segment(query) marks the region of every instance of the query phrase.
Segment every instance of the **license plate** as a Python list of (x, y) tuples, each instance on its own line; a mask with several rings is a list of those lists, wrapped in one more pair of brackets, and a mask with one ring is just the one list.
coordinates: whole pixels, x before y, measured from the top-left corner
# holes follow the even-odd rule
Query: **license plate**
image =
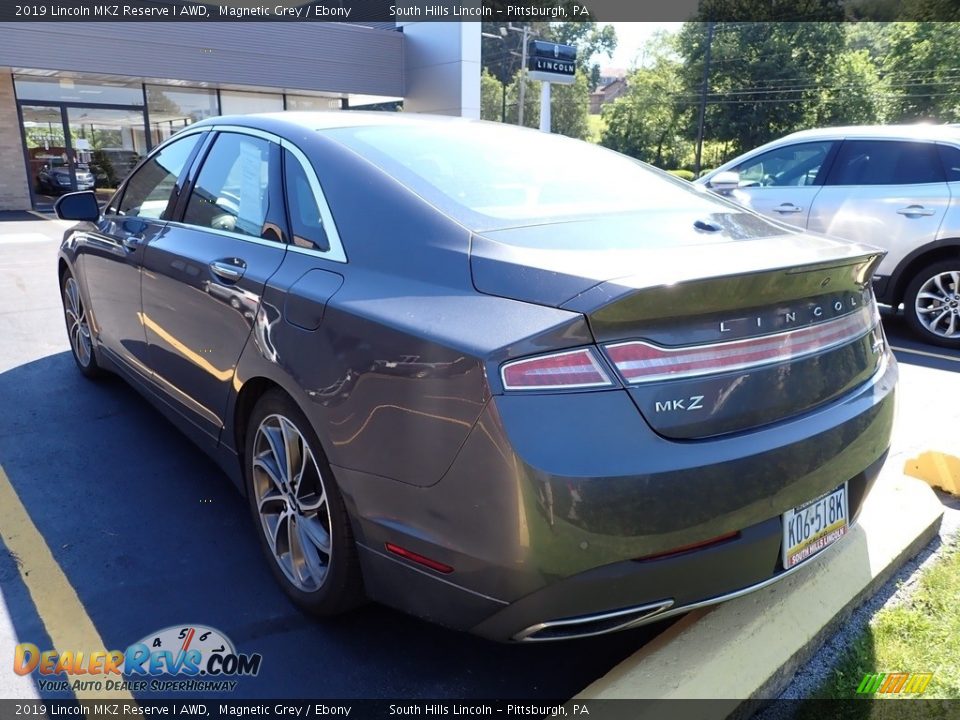
[(788, 569), (806, 560), (832, 544), (845, 535), (848, 529), (848, 506), (847, 487), (846, 483), (834, 491), (788, 511), (783, 514), (783, 567)]

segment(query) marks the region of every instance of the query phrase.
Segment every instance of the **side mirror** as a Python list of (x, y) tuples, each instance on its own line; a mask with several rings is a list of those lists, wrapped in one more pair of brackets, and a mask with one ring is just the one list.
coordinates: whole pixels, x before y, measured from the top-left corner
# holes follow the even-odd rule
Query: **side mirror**
[(66, 194), (57, 199), (53, 206), (58, 219), (95, 222), (100, 218), (100, 212), (95, 193), (91, 191), (80, 191)]
[(716, 174), (707, 184), (710, 189), (719, 193), (727, 193), (739, 189), (740, 185), (740, 177), (738, 172), (732, 171), (725, 171)]

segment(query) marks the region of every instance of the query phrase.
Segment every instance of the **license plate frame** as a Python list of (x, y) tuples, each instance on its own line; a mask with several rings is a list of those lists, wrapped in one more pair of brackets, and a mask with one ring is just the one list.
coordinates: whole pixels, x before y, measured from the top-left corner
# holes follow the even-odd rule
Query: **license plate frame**
[(782, 514), (782, 526), (781, 559), (784, 569), (788, 570), (810, 559), (838, 541), (849, 532), (849, 506), (848, 485), (846, 482), (829, 492), (790, 510)]

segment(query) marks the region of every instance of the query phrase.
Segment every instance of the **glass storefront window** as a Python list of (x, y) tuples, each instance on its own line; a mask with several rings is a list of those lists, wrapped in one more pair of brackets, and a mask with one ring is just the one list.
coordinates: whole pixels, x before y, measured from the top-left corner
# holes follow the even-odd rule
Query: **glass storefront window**
[(143, 106), (143, 95), (140, 83), (111, 82), (97, 82), (66, 77), (50, 78), (46, 77), (18, 75), (14, 77), (15, 87), (18, 100), (43, 101)]
[(341, 110), (341, 100), (337, 97), (326, 97), (288, 94), (286, 97), (286, 109), (292, 111), (320, 111)]
[(142, 111), (72, 107), (67, 109), (68, 121), (76, 162), (90, 173), (99, 198), (104, 201), (115, 191), (118, 185), (147, 153), (147, 148)]
[(189, 88), (148, 85), (146, 90), (152, 142), (155, 146), (190, 124), (218, 114), (218, 104), (216, 91), (202, 88)]
[(261, 113), (268, 112), (278, 112), (284, 110), (283, 98), (281, 94), (220, 90), (221, 112), (225, 115)]

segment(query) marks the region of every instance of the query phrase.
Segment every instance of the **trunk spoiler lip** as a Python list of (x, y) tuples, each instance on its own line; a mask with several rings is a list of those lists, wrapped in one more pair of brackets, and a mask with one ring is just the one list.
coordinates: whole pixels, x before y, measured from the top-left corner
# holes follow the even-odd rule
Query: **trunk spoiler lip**
[(853, 266), (862, 265), (860, 285), (863, 289), (869, 286), (876, 268), (887, 252), (880, 248), (858, 243), (844, 243), (850, 246), (848, 252), (823, 258), (811, 257), (809, 262), (786, 261), (782, 262), (746, 264), (738, 267), (732, 264), (725, 267), (717, 267), (714, 272), (659, 273), (653, 270), (641, 273), (633, 273), (598, 282), (560, 304), (559, 308), (589, 315), (601, 307), (613, 304), (631, 295), (668, 288), (678, 289), (704, 282), (720, 282), (737, 277), (745, 278), (774, 273), (782, 273), (788, 277), (847, 268)]
[(740, 269), (731, 266), (714, 273), (689, 273), (654, 277), (652, 272), (627, 274), (598, 282), (578, 295), (564, 302), (560, 307), (565, 308), (579, 297), (587, 294), (601, 286), (619, 287), (626, 291), (640, 291), (701, 281), (718, 280), (738, 276), (759, 275), (772, 272), (782, 272), (789, 275), (795, 275), (848, 267), (862, 261), (877, 264), (887, 254), (886, 250), (870, 246), (857, 244), (849, 254), (821, 260), (815, 259), (809, 263), (786, 262), (781, 264), (777, 263), (765, 263)]

